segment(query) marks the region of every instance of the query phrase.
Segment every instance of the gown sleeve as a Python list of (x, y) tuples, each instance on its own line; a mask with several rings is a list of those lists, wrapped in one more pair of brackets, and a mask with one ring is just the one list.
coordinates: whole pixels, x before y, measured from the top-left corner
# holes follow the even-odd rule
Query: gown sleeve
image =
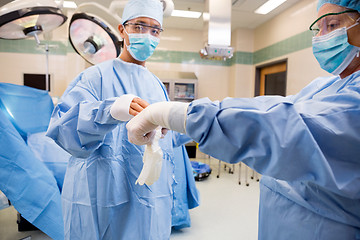
[(68, 152), (75, 157), (86, 158), (103, 144), (106, 134), (115, 128), (120, 121), (114, 119), (110, 114), (110, 109), (116, 98), (103, 100), (101, 95), (102, 89), (102, 76), (100, 72), (96, 67), (92, 67), (78, 76), (68, 88), (63, 95), (60, 103), (55, 107), (46, 136), (51, 137), (55, 142)]
[(264, 96), (251, 99), (238, 99), (228, 98), (220, 102), (212, 102), (207, 99), (196, 100), (189, 106), (186, 125), (187, 134), (199, 143), (200, 150), (218, 159), (231, 163), (243, 162), (260, 173), (280, 180), (313, 182), (318, 185), (339, 194), (353, 198), (360, 198), (360, 166), (359, 162), (360, 150), (360, 109), (360, 93), (348, 89), (332, 94), (326, 94), (322, 97), (315, 97), (304, 100), (295, 101), (297, 96), (284, 97), (274, 96)]
[(172, 137), (173, 135), (173, 141), (172, 141), (174, 149), (176, 147), (180, 147), (180, 146), (188, 143), (192, 141), (192, 139), (188, 136), (184, 134), (179, 133), (174, 131)]

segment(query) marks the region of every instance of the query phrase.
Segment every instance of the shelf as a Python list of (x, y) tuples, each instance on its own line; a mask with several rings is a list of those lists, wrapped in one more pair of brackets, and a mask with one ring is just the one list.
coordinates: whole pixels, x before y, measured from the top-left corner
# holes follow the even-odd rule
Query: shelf
[(179, 100), (195, 100), (195, 97), (174, 97), (174, 99)]

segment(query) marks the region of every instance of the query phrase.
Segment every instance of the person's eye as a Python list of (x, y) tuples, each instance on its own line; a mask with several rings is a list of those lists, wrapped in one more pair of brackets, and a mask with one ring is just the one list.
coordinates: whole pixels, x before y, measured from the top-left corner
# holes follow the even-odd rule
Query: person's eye
[(140, 25), (135, 25), (135, 30), (141, 32), (143, 29), (144, 28)]
[(155, 35), (159, 35), (160, 33), (161, 32), (157, 29), (152, 29), (152, 34)]
[(331, 30), (335, 30), (335, 29), (339, 28), (340, 24), (339, 21), (332, 21), (327, 24), (327, 29), (331, 31)]

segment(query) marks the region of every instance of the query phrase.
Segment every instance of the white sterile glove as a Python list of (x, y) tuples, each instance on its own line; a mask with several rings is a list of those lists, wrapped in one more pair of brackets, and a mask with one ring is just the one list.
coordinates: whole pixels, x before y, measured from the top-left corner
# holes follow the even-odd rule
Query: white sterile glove
[(110, 109), (110, 113), (113, 118), (117, 120), (124, 121), (129, 121), (133, 116), (129, 113), (130, 105), (134, 98), (136, 98), (136, 96), (131, 94), (126, 94), (117, 98), (115, 102), (113, 104)]
[(149, 106), (146, 108), (131, 120), (129, 122), (126, 126), (128, 131), (128, 138), (130, 142), (139, 145), (143, 145), (149, 143), (154, 135), (153, 130), (158, 126), (159, 126), (182, 133), (186, 133), (186, 122), (187, 110), (190, 103), (174, 102), (159, 102)]
[(151, 185), (159, 179), (162, 167), (163, 154), (162, 150), (159, 145), (159, 141), (162, 135), (161, 128), (162, 127), (158, 127), (155, 131), (155, 135), (151, 142), (145, 146), (145, 150), (143, 158), (143, 167), (141, 172), (138, 178), (135, 183), (136, 184), (143, 185), (144, 183), (149, 186)]

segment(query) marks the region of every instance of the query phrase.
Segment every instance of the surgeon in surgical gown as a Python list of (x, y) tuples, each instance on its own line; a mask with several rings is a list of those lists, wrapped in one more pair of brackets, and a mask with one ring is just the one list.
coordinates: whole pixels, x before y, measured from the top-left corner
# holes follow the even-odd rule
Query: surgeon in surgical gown
[[(68, 87), (54, 111), (47, 134), (58, 144), (72, 155), (68, 165), (63, 186), (62, 197), (65, 231), (65, 239), (75, 240), (110, 239), (116, 240), (123, 239), (152, 239), (156, 240), (169, 239), (171, 230), (172, 219), (173, 193), (178, 179), (174, 176), (175, 156), (177, 161), (189, 161), (182, 156), (185, 147), (174, 144), (178, 153), (173, 151), (173, 133), (169, 132), (159, 143), (163, 152), (162, 170), (158, 181), (149, 186), (135, 184), (143, 166), (142, 158), (145, 147), (132, 144), (128, 141), (125, 123), (149, 104), (168, 100), (166, 89), (159, 79), (146, 69), (145, 64), (146, 59), (151, 56), (159, 41), (159, 35), (162, 30), (163, 12), (162, 4), (157, 0), (130, 0), (125, 7), (119, 29), (121, 36), (124, 40), (124, 47), (119, 59), (111, 60), (89, 68), (80, 74)], [(187, 178), (193, 182), (190, 188), (189, 207), (198, 206), (198, 198), (193, 179)], [(185, 204), (186, 200), (178, 196), (177, 203)], [(190, 164), (182, 163), (182, 167)], [(184, 176), (181, 181), (187, 180)]]
[(315, 33), (313, 40), (313, 52), (322, 68), (335, 76), (317, 78), (296, 95), (284, 97), (276, 96), (264, 96), (250, 99), (246, 98), (228, 98), (220, 102), (212, 102), (207, 99), (200, 99), (188, 104), (175, 102), (157, 103), (149, 106), (127, 124), (130, 141), (137, 144), (144, 144), (152, 138), (145, 133), (151, 132), (157, 125), (181, 132), (185, 132), (197, 142), (202, 151), (229, 163), (243, 162), (263, 175), (260, 186), (259, 225), (258, 239), (290, 240), (319, 240), (360, 239), (360, 59), (359, 55), (360, 39), (360, 0), (320, 0), (318, 6), (319, 18), (311, 28)]

